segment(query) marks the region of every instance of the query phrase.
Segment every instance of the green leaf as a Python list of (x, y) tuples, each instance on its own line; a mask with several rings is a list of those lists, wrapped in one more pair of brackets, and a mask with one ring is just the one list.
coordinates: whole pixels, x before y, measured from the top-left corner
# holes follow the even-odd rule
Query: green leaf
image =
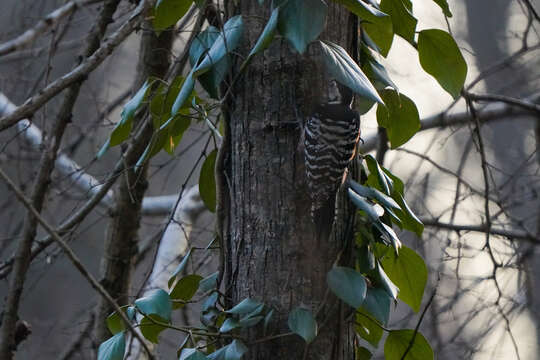
[(244, 343), (241, 341), (236, 339), (226, 346), (225, 356), (225, 360), (240, 360), (244, 354), (248, 351), (248, 349)]
[(401, 194), (396, 194), (395, 198), (403, 211), (396, 211), (397, 216), (400, 218), (402, 225), (403, 223), (403, 228), (415, 232), (419, 237), (423, 234), (424, 227), (423, 223), (419, 220), (409, 207)]
[(380, 9), (391, 16), (392, 23), (394, 32), (412, 44), (414, 44), (414, 39), (417, 22), (417, 19), (412, 14), (412, 4), (410, 0), (382, 0), (380, 4)]
[[(120, 315), (115, 311), (109, 315), (106, 320), (107, 326), (110, 332), (114, 335), (126, 329), (124, 322)], [(122, 311), (125, 311), (128, 307), (128, 305), (125, 305), (121, 307)]]
[[(368, 167), (370, 174), (368, 178), (368, 182), (371, 186), (376, 187), (380, 189), (388, 195), (391, 195), (394, 185), (392, 180), (382, 169), (376, 160), (372, 155), (366, 155), (364, 158)], [(377, 179), (377, 183), (370, 182), (370, 177)]]
[(420, 130), (420, 120), (418, 111), (413, 101), (403, 94), (393, 90), (387, 89), (380, 92), (386, 106), (379, 105), (377, 108), (377, 121), (380, 126), (386, 128), (392, 150), (406, 143), (414, 134)]
[(276, 7), (272, 12), (270, 17), (266, 25), (253, 48), (249, 54), (246, 63), (250, 61), (253, 56), (267, 48), (273, 40), (278, 23), (279, 12), (280, 8)]
[(387, 252), (385, 256), (380, 260), (385, 272), (392, 281), (399, 289), (399, 298), (408, 305), (417, 313), (420, 308), (428, 274), (426, 265), (422, 257), (413, 250), (405, 246), (402, 246), (398, 257), (394, 252)]
[(346, 86), (359, 95), (373, 101), (383, 103), (376, 90), (357, 64), (347, 53), (343, 48), (336, 44), (329, 42), (325, 42), (319, 41), (322, 51), (324, 61), (327, 69), (332, 77), (333, 77), (340, 83)]
[(239, 44), (243, 31), (243, 24), (242, 17), (239, 15), (231, 18), (224, 24), (223, 31), (216, 40), (201, 61), (194, 69), (193, 76), (199, 76), (206, 72), (228, 54), (232, 52)]
[(387, 325), (389, 318), (391, 302), (388, 293), (384, 289), (368, 287), (367, 289), (366, 296), (361, 308), (370, 314), (376, 319), (380, 321), (382, 324)]
[(360, 19), (370, 21), (368, 22), (376, 23), (380, 22), (383, 18), (389, 18), (389, 15), (383, 12), (376, 8), (372, 5), (359, 0), (334, 0), (334, 2), (344, 5), (349, 11), (357, 15)]
[(159, 341), (158, 337), (161, 332), (168, 328), (164, 326), (156, 323), (154, 321), (163, 322), (163, 319), (157, 315), (153, 314), (144, 317), (140, 322), (140, 330), (143, 336), (148, 340), (155, 344), (157, 344)]
[(356, 347), (355, 350), (355, 360), (369, 360), (372, 358), (372, 354), (367, 348), (363, 347)]
[(200, 281), (199, 288), (201, 292), (205, 293), (217, 287), (217, 278), (219, 274), (219, 271), (208, 276), (202, 280)]
[(330, 288), (336, 296), (355, 309), (359, 308), (362, 304), (366, 295), (366, 283), (364, 277), (359, 273), (353, 269), (345, 267), (339, 267), (335, 266), (327, 273), (327, 281)]
[(179, 358), (179, 360), (204, 360), (208, 359), (204, 354), (196, 349), (192, 348), (188, 349), (183, 349)]
[(378, 221), (373, 224), (379, 231), (380, 232), (383, 239), (387, 244), (392, 245), (395, 250), (396, 254), (398, 253), (400, 248), (401, 248), (402, 244), (401, 242), (394, 231), (391, 226), (389, 226), (384, 223), (380, 221)]
[(458, 98), (465, 81), (467, 73), (467, 65), (455, 41), (450, 34), (442, 30), (436, 29), (428, 29), (420, 32), (418, 39), (418, 53), (421, 66), (428, 73), (434, 77), (444, 90), (446, 90), (454, 99)]
[(125, 336), (124, 332), (119, 332), (112, 337), (107, 340), (100, 345), (98, 351), (98, 360), (123, 360), (125, 349)]
[(317, 324), (312, 314), (309, 310), (303, 308), (297, 307), (289, 313), (288, 321), (288, 325), (291, 331), (302, 337), (308, 344), (314, 340), (317, 335)]
[(362, 309), (358, 309), (356, 316), (356, 324), (355, 329), (357, 334), (365, 340), (375, 347), (377, 347), (379, 342), (382, 337), (383, 331), (380, 324), (368, 313)]
[(231, 314), (236, 314), (241, 315), (253, 312), (256, 309), (261, 305), (261, 303), (250, 298), (246, 298), (229, 310), (225, 312)]
[(171, 288), (177, 275), (182, 273), (183, 269), (186, 267), (187, 263), (192, 251), (191, 247), (186, 254), (184, 256), (182, 260), (172, 274), (168, 281), (168, 285), (170, 289)]
[(384, 348), (385, 360), (401, 360), (414, 337), (414, 341), (412, 346), (403, 360), (433, 360), (434, 356), (433, 351), (430, 345), (423, 335), (419, 332), (414, 336), (414, 330), (410, 329), (406, 329), (402, 330), (398, 330), (390, 331), (385, 343)]
[(383, 89), (386, 87), (390, 87), (397, 91), (398, 91), (398, 87), (391, 79), (384, 66), (374, 59), (374, 57), (369, 54), (369, 50), (367, 49), (361, 53), (364, 54), (365, 62), (362, 68), (367, 76), (371, 79), (376, 80), (375, 87), (378, 89)]
[(362, 22), (362, 27), (365, 32), (363, 36), (367, 35), (372, 42), (375, 43), (378, 49), (373, 49), (378, 51), (381, 55), (385, 57), (387, 56), (392, 44), (394, 36), (394, 32), (392, 22), (390, 15), (385, 17), (379, 18), (379, 21), (375, 22)]
[(447, 0), (434, 0), (441, 8), (443, 12), (446, 17), (450, 18), (453, 16), (450, 10)]
[(199, 181), (199, 191), (202, 199), (207, 208), (212, 212), (215, 212), (216, 204), (216, 195), (215, 170), (215, 162), (217, 154), (217, 150), (213, 150), (206, 158), (203, 164), (200, 172)]
[(154, 11), (153, 27), (157, 31), (163, 30), (175, 24), (183, 17), (192, 5), (192, 1), (184, 0), (158, 0), (155, 6)]
[[(173, 289), (170, 293), (170, 298), (174, 300), (178, 300), (187, 301), (191, 300), (194, 295), (198, 290), (200, 281), (203, 279), (201, 276), (194, 274), (188, 275), (180, 279), (176, 284)], [(172, 305), (174, 310), (180, 308), (184, 306), (182, 303), (174, 302)]]
[(154, 314), (169, 322), (172, 310), (172, 305), (171, 300), (168, 293), (161, 289), (157, 289), (148, 294), (147, 296), (137, 299), (134, 304), (140, 312), (141, 311), (145, 315), (149, 315)]
[(280, 32), (293, 46), (300, 54), (304, 53), (308, 44), (315, 40), (323, 30), (327, 13), (328, 7), (322, 0), (289, 0), (281, 7), (278, 23), (278, 27)]

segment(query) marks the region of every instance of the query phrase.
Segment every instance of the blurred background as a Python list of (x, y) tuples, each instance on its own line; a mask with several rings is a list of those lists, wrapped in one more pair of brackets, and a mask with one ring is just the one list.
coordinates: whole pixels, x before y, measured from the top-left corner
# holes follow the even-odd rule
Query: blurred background
[[(540, 359), (540, 199), (540, 115), (539, 111), (509, 115), (486, 123), (481, 132), (485, 149), (484, 160), (472, 135), (474, 124), (422, 131), (400, 149), (387, 151), (383, 163), (406, 182), (408, 201), (428, 226), (421, 240), (410, 233), (399, 234), (407, 244), (423, 255), (429, 266), (429, 287), (425, 294), (425, 300), (437, 289), (435, 298), (422, 324), (422, 332), (429, 339), (438, 359)], [(494, 94), (531, 103), (540, 100), (540, 0), (449, 0), (454, 16), (447, 21), (434, 1), (414, 1), (414, 13), (419, 20), (417, 31), (428, 28), (450, 28), (468, 63), (467, 91), (474, 94)], [(112, 148), (99, 161), (94, 157), (120, 118), (122, 107), (131, 96), (136, 76), (140, 40), (143, 28), (128, 37), (84, 82), (61, 146), (61, 153), (81, 166), (72, 173), (55, 171), (43, 215), (57, 226), (84, 203), (90, 190), (82, 191), (74, 183), (79, 173), (90, 174), (98, 183), (104, 180), (119, 158), (121, 147)], [(95, 346), (90, 328), (98, 296), (55, 246), (50, 246), (38, 254), (31, 264), (22, 296), (21, 318), (30, 324), (32, 333), (18, 348), (16, 359), (95, 359)], [(98, 12), (98, 5), (92, 4), (76, 9), (28, 46), (0, 56), (0, 91), (8, 102), (19, 105), (31, 95), (71, 69)], [(147, 196), (159, 202), (167, 194), (169, 203), (198, 183), (202, 149), (206, 147), (211, 132), (205, 124), (193, 122), (173, 155), (162, 153), (153, 159), (149, 168)], [(415, 49), (396, 36), (390, 55), (383, 62), (400, 91), (415, 100), (422, 120), (440, 114), (464, 114), (467, 110), (464, 99), (455, 103), (420, 66)], [(29, 141), (21, 128), (0, 132), (0, 165), (23, 190), (30, 191), (42, 151)], [(22, 230), (26, 210), (0, 181), (0, 297), (4, 298), (7, 291), (10, 260)], [(110, 212), (105, 205), (96, 208), (67, 238), (88, 269), (98, 278)], [(65, 2), (57, 0), (3, 0), (0, 4), (0, 44), (18, 36)], [(166, 211), (149, 211), (143, 215), (133, 293), (142, 292), (153, 269), (158, 247), (169, 218)], [(197, 210), (186, 215), (192, 225), (189, 240), (192, 245), (205, 248), (214, 237), (214, 216), (196, 205), (201, 202), (194, 189), (193, 205)], [(33, 116), (32, 123), (45, 134), (51, 131), (50, 117), (56, 116), (61, 96), (57, 96)], [(178, 59), (196, 22), (196, 11), (192, 18), (183, 20), (171, 56)], [(166, 332), (159, 349), (164, 358), (172, 358), (182, 338)], [(111, 34), (128, 19), (133, 6), (127, 2), (121, 2), (107, 33)], [(417, 316), (403, 307), (392, 315), (393, 326), (416, 325)], [(192, 263), (202, 268), (205, 275), (213, 273), (217, 266), (216, 259), (201, 251)], [(494, 230), (486, 241), (484, 166), (488, 173), (490, 225)], [(377, 133), (375, 114), (372, 110), (362, 118), (363, 138)], [(479, 111), (502, 106), (492, 97), (475, 105)], [(188, 311), (179, 315), (183, 321), (198, 322)], [(47, 235), (39, 230), (37, 239)], [(181, 243), (179, 253), (187, 246)]]

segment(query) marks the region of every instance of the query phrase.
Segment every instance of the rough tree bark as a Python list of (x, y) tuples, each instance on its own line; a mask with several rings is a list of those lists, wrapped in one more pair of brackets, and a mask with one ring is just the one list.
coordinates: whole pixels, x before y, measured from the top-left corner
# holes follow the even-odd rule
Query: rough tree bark
[[(305, 183), (304, 155), (299, 151), (302, 119), (317, 102), (325, 100), (329, 83), (324, 70), (318, 45), (312, 43), (304, 55), (296, 55), (285, 40), (279, 38), (262, 54), (256, 58), (237, 82), (227, 109), (230, 134), (229, 155), (225, 157), (226, 181), (229, 185), (229, 209), (225, 232), (226, 255), (225, 290), (234, 304), (247, 297), (262, 301), (276, 310), (269, 331), (274, 334), (288, 332), (287, 321), (289, 311), (298, 306), (305, 306), (315, 314), (322, 304), (322, 310), (317, 318), (320, 327), (318, 336), (306, 352), (304, 342), (299, 336), (288, 336), (252, 345), (245, 359), (334, 359), (351, 359), (353, 354), (348, 327), (343, 321), (350, 309), (342, 308), (333, 296), (324, 297), (327, 290), (326, 275), (337, 258), (344, 238), (336, 235), (337, 240), (321, 239), (315, 232), (315, 227), (310, 218), (310, 202)], [(238, 51), (246, 55), (255, 43), (270, 13), (268, 2), (262, 7), (256, 1), (239, 2), (236, 8), (231, 1), (227, 8), (230, 16), (242, 14), (245, 24), (244, 41)], [(326, 30), (321, 37), (339, 44), (347, 49), (353, 43), (354, 33), (348, 12), (333, 5), (329, 6)], [(250, 336), (262, 336), (259, 332)]]
[[(139, 114), (134, 120), (134, 130), (141, 124), (144, 139), (139, 142), (138, 150), (130, 153), (130, 157), (124, 159), (127, 169), (122, 177), (115, 191), (115, 205), (107, 233), (102, 264), (102, 284), (119, 304), (127, 304), (130, 293), (130, 287), (133, 268), (132, 263), (137, 253), (138, 233), (140, 226), (142, 199), (147, 188), (146, 165), (136, 169), (134, 166), (151, 140), (153, 130), (144, 117), (144, 114)], [(143, 33), (141, 40), (141, 47), (137, 71), (137, 78), (134, 85), (135, 92), (150, 76), (164, 78), (170, 65), (170, 52), (172, 45), (173, 31), (163, 31), (158, 37), (153, 30), (150, 19), (142, 23)], [(108, 303), (101, 299), (97, 306), (97, 313), (95, 325), (95, 338), (99, 344), (110, 336), (105, 319), (113, 311)]]

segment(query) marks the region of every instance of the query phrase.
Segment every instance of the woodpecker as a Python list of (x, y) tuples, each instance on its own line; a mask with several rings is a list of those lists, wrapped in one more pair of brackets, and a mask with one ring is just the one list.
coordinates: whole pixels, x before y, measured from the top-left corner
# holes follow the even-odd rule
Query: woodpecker
[(330, 88), (327, 103), (316, 106), (311, 116), (308, 117), (304, 129), (304, 152), (307, 181), (307, 186), (312, 203), (311, 210), (311, 216), (319, 234), (326, 228), (325, 234), (329, 232), (334, 220), (336, 194), (343, 180), (349, 161), (353, 158), (358, 140), (360, 136), (360, 118), (358, 112), (351, 109), (352, 99), (352, 90), (332, 82)]

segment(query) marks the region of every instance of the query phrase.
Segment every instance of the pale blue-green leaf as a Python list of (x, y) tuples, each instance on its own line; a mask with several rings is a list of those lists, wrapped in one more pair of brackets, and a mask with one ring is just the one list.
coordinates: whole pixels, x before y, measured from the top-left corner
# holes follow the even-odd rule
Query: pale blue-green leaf
[[(434, 353), (429, 343), (421, 333), (411, 329), (404, 329), (402, 330), (396, 330), (390, 331), (385, 343), (384, 348), (385, 360), (434, 360)], [(412, 341), (412, 345), (404, 359), (403, 356), (409, 347)]]
[(331, 76), (335, 78), (340, 83), (346, 86), (359, 95), (373, 101), (384, 103), (369, 80), (356, 63), (347, 53), (343, 48), (336, 44), (329, 42), (324, 42), (320, 41), (324, 62)]
[(119, 332), (112, 337), (107, 340), (100, 345), (98, 351), (98, 360), (123, 360), (125, 349), (125, 336), (124, 332)]
[(247, 61), (249, 61), (253, 56), (267, 48), (273, 40), (278, 23), (279, 11), (280, 7), (276, 7), (272, 12), (270, 18), (250, 53), (249, 53)]
[(180, 355), (179, 360), (207, 360), (208, 358), (201, 352), (196, 349), (192, 348), (188, 349), (183, 349)]
[(226, 313), (233, 314), (237, 314), (241, 315), (253, 312), (256, 309), (261, 305), (261, 303), (250, 298), (246, 298), (229, 310), (226, 311)]
[(160, 129), (163, 129), (170, 125), (170, 123), (174, 120), (174, 116), (178, 114), (180, 110), (184, 105), (186, 101), (190, 96), (194, 88), (195, 84), (193, 74), (193, 68), (186, 78), (172, 106), (171, 111), (171, 118), (167, 122), (162, 125)]
[(200, 281), (199, 288), (201, 292), (205, 293), (217, 287), (217, 276), (219, 275), (219, 271), (207, 276), (207, 277)]
[(351, 179), (350, 178), (349, 183), (353, 190), (358, 194), (365, 197), (375, 200), (379, 203), (386, 208), (395, 209), (400, 209), (399, 204), (393, 199), (389, 196), (386, 195), (377, 189), (364, 186)]
[(392, 282), (378, 261), (377, 260), (376, 266), (377, 268), (378, 280), (389, 296), (390, 296), (395, 300), (397, 301), (398, 296), (399, 292), (399, 288)]
[(361, 307), (375, 318), (383, 324), (387, 326), (389, 318), (391, 303), (391, 299), (387, 293), (384, 289), (369, 287), (367, 290), (366, 297)]
[(420, 63), (423, 69), (437, 80), (441, 87), (449, 93), (454, 99), (458, 98), (465, 81), (467, 73), (467, 65), (460, 50), (452, 36), (443, 30), (435, 29), (428, 29), (420, 32), (418, 39), (418, 52)]
[(239, 325), (244, 328), (253, 326), (259, 323), (265, 317), (261, 316), (255, 316), (251, 317), (247, 317), (243, 318), (239, 321)]
[(364, 198), (360, 196), (351, 189), (348, 189), (348, 193), (349, 197), (358, 209), (364, 211), (368, 217), (372, 222), (378, 222), (379, 220), (379, 215), (372, 204), (370, 203)]
[(216, 40), (198, 65), (194, 69), (194, 76), (199, 76), (210, 69), (213, 65), (218, 63), (221, 59), (234, 50), (239, 44), (243, 31), (243, 24), (242, 17), (239, 15), (233, 17), (226, 22), (224, 26), (223, 31)]
[(334, 267), (327, 273), (327, 283), (334, 294), (339, 298), (352, 307), (356, 309), (360, 307), (366, 296), (366, 282), (363, 276), (358, 272), (351, 268), (343, 267)]
[(311, 311), (303, 308), (297, 307), (289, 313), (288, 321), (288, 325), (291, 331), (297, 334), (303, 338), (308, 344), (314, 340), (317, 335), (317, 331), (318, 327), (316, 322)]
[(213, 26), (209, 26), (195, 37), (189, 50), (189, 58), (190, 64), (192, 68), (196, 66), (201, 58), (212, 46), (221, 33), (217, 28)]
[(248, 351), (248, 350), (247, 346), (241, 341), (236, 339), (226, 346), (225, 356), (225, 360), (240, 360), (244, 354)]
[(221, 333), (225, 333), (230, 331), (236, 328), (240, 327), (240, 325), (238, 321), (232, 318), (227, 318), (223, 323), (220, 328), (219, 330)]
[(280, 32), (293, 46), (300, 54), (304, 53), (308, 44), (315, 40), (323, 30), (325, 22), (328, 7), (322, 0), (288, 0), (281, 8), (278, 23), (278, 27)]
[(182, 260), (172, 274), (168, 281), (168, 285), (170, 289), (172, 286), (177, 275), (182, 273), (182, 272), (186, 266), (191, 254), (192, 250), (191, 247), (186, 254), (184, 256)]
[(156, 289), (148, 294), (147, 296), (135, 300), (134, 304), (137, 308), (141, 312), (146, 315), (155, 314), (169, 322), (172, 310), (172, 305), (171, 300), (168, 293), (161, 289)]

